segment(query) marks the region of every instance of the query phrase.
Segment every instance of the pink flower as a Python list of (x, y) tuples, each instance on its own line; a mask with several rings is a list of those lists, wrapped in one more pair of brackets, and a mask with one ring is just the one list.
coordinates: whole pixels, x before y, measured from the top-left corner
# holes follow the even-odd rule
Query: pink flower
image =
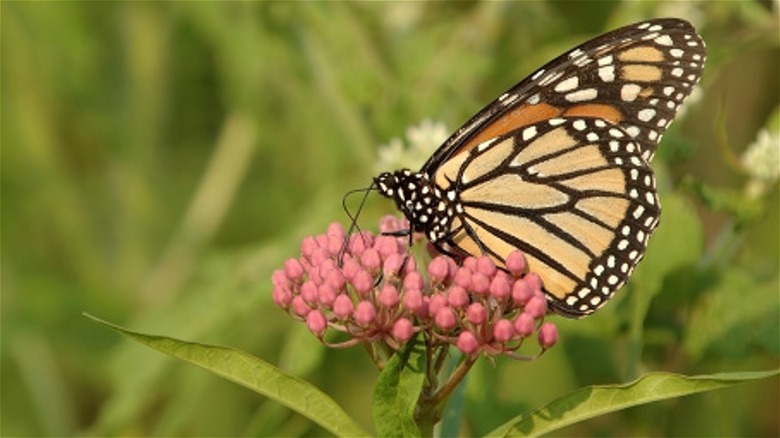
[(558, 336), (557, 328), (553, 323), (545, 322), (540, 328), (538, 337), (540, 346), (545, 350), (553, 346), (557, 342)]
[[(392, 350), (397, 349), (419, 332), (424, 332), (432, 346), (454, 345), (462, 352), (472, 357), (480, 354), (490, 356), (501, 354), (526, 359), (515, 353), (526, 338), (537, 332), (542, 351), (553, 346), (557, 340), (557, 331), (551, 322), (542, 323), (548, 309), (539, 275), (525, 272), (527, 265), (521, 252), (515, 250), (507, 257), (505, 270), (498, 267), (491, 257), (466, 257), (459, 263), (451, 257), (440, 254), (421, 264), (408, 249), (408, 235), (375, 235), (365, 231), (347, 236), (342, 226), (331, 224), (325, 234), (303, 238), (300, 257), (285, 260), (283, 268), (272, 272), (273, 301), (294, 318), (305, 322), (310, 331), (327, 345), (343, 347), (365, 342), (381, 342)], [(384, 233), (408, 230), (408, 222), (392, 217), (384, 217), (379, 224)], [(324, 337), (329, 330), (343, 332), (349, 339), (338, 344), (329, 344)]]

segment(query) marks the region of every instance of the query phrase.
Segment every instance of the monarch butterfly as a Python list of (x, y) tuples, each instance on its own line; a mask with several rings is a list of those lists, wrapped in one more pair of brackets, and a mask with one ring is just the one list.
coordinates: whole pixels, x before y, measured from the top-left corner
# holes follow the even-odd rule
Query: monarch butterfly
[(648, 239), (659, 223), (660, 207), (650, 162), (663, 135), (701, 75), (705, 58), (705, 44), (692, 26), (682, 19), (655, 19), (623, 27), (590, 40), (551, 61), (487, 105), (446, 140), (417, 173), (407, 169), (382, 173), (372, 182), (382, 195), (392, 199), (409, 221), (412, 231), (422, 232), (440, 252), (452, 255), (487, 255), (503, 268), (508, 254), (517, 248), (524, 252), (530, 270), (540, 275), (552, 310), (565, 316), (579, 319), (597, 310), (625, 283), (644, 254)]

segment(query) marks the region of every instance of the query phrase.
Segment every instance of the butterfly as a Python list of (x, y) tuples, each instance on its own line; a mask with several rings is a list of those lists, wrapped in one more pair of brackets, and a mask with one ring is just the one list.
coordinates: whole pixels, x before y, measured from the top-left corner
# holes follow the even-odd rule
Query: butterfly
[(379, 174), (372, 183), (384, 197), (390, 198), (409, 221), (412, 231), (423, 233), (440, 252), (454, 256), (487, 255), (502, 268), (509, 253), (519, 249), (524, 253), (530, 270), (540, 275), (551, 310), (574, 319), (591, 314), (604, 305), (627, 280), (643, 257), (650, 236), (658, 225), (661, 211), (653, 172), (649, 164), (663, 135), (700, 78), (706, 55), (704, 42), (689, 22), (670, 18), (645, 21), (614, 30), (586, 42), (551, 61), (488, 104), (446, 140), (417, 172), (406, 169)]

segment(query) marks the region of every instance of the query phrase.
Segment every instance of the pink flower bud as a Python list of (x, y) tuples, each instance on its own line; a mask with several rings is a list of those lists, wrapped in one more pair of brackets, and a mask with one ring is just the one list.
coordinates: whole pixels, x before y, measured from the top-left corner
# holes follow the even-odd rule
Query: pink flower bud
[(292, 305), (293, 312), (297, 315), (302, 317), (308, 314), (311, 310), (311, 308), (301, 296), (294, 296), (291, 303)]
[(525, 271), (526, 267), (526, 263), (525, 258), (522, 252), (518, 250), (513, 250), (507, 257), (505, 262), (507, 270), (512, 274), (516, 276), (521, 275)]
[(512, 298), (515, 303), (520, 306), (524, 306), (533, 296), (533, 293), (526, 282), (521, 279), (517, 279), (514, 283), (512, 287)]
[(366, 249), (372, 245), (372, 240), (367, 233), (362, 234), (355, 234), (350, 237), (349, 250), (352, 254), (356, 256), (360, 256)]
[(385, 260), (383, 266), (383, 272), (385, 276), (392, 277), (398, 276), (406, 258), (406, 255), (398, 253), (394, 253), (389, 255)]
[(533, 317), (527, 313), (523, 312), (518, 315), (514, 322), (514, 328), (517, 334), (522, 337), (526, 337), (533, 333), (535, 328), (535, 321)]
[(392, 233), (397, 231), (403, 228), (403, 225), (401, 221), (398, 217), (391, 215), (386, 215), (381, 217), (379, 223), (379, 229), (381, 233)]
[(308, 280), (301, 285), (301, 289), (300, 296), (309, 304), (314, 304), (318, 302), (318, 287), (312, 280)]
[(289, 289), (284, 286), (274, 286), (273, 291), (273, 298), (276, 304), (282, 308), (286, 308), (290, 303), (292, 299), (292, 294)]
[(387, 308), (391, 308), (396, 306), (400, 302), (398, 291), (395, 286), (389, 284), (385, 284), (380, 291), (378, 299), (379, 303), (383, 306)]
[(542, 282), (538, 274), (532, 272), (525, 275), (523, 279), (528, 285), (532, 292), (538, 293), (542, 293)]
[(381, 264), (381, 258), (379, 253), (376, 249), (372, 248), (368, 248), (360, 255), (361, 263), (364, 268), (370, 272), (374, 272), (378, 269)]
[(326, 234), (321, 234), (314, 237), (316, 239), (318, 246), (319, 247), (326, 250), (328, 245), (328, 238)]
[(356, 272), (361, 269), (361, 268), (357, 261), (350, 257), (344, 260), (343, 266), (341, 270), (343, 274), (346, 279), (351, 281), (353, 279)]
[(343, 240), (345, 236), (345, 231), (343, 227), (340, 223), (334, 222), (330, 224), (327, 228), (326, 235), (330, 237), (335, 237), (339, 239)]
[(375, 320), (376, 316), (376, 310), (373, 304), (369, 301), (360, 301), (357, 306), (354, 314), (356, 322), (360, 325), (365, 327), (371, 324)]
[(345, 294), (341, 294), (337, 296), (333, 303), (333, 312), (339, 319), (344, 320), (348, 318), (352, 314), (353, 310), (353, 305), (351, 299)]
[(325, 249), (321, 247), (316, 247), (312, 252), (310, 258), (312, 264), (316, 266), (320, 265), (323, 261), (329, 258), (329, 255)]
[(460, 333), (457, 340), (457, 347), (461, 352), (465, 354), (470, 355), (477, 351), (479, 343), (473, 333), (465, 331)]
[(525, 307), (524, 312), (529, 314), (535, 319), (539, 319), (543, 317), (547, 311), (547, 301), (543, 295), (534, 295), (528, 302)]
[(287, 277), (291, 280), (295, 281), (299, 279), (304, 274), (304, 269), (299, 260), (292, 258), (286, 261), (284, 265), (284, 271)]
[(328, 257), (321, 262), (318, 266), (319, 268), (319, 272), (322, 278), (325, 278), (328, 272), (332, 270), (338, 270), (340, 269), (336, 261), (332, 257)]
[(435, 314), (435, 322), (437, 326), (444, 330), (448, 330), (454, 327), (457, 321), (456, 316), (454, 312), (451, 308), (447, 307), (441, 307)]
[(330, 307), (333, 303), (336, 298), (339, 294), (339, 290), (327, 283), (319, 285), (318, 292), (318, 300), (323, 306)]
[(469, 301), (469, 297), (467, 291), (461, 287), (456, 285), (452, 285), (447, 292), (447, 300), (448, 304), (454, 308), (460, 308), (466, 305)]
[(472, 272), (477, 272), (478, 268), (477, 264), (477, 260), (475, 257), (469, 256), (463, 260), (462, 266), (468, 269)]
[(335, 289), (339, 290), (343, 288), (346, 282), (346, 280), (341, 270), (337, 269), (331, 269), (324, 275), (325, 283)]
[(304, 238), (301, 244), (301, 254), (305, 257), (309, 259), (311, 258), (311, 255), (314, 250), (319, 247), (319, 246), (314, 238), (309, 236), (309, 237)]
[(374, 244), (374, 248), (379, 252), (383, 259), (386, 258), (392, 254), (399, 254), (399, 247), (398, 242), (396, 238), (392, 236), (381, 235), (376, 238)]
[(282, 270), (275, 270), (272, 274), (271, 278), (273, 286), (285, 286), (289, 284), (288, 279), (284, 271)]
[(439, 310), (447, 306), (447, 299), (445, 295), (441, 293), (437, 293), (430, 297), (428, 309), (430, 314), (435, 316)]
[(465, 267), (461, 267), (456, 271), (453, 283), (465, 289), (469, 289), (471, 285), (471, 281), (472, 271)]
[(322, 312), (318, 310), (313, 310), (306, 315), (306, 324), (309, 329), (315, 336), (319, 337), (323, 336), (327, 328), (327, 321), (324, 316)]
[(423, 286), (423, 280), (419, 272), (415, 271), (407, 274), (404, 279), (403, 284), (404, 289), (409, 290), (422, 290)]
[(474, 292), (481, 295), (487, 294), (489, 290), (490, 286), (490, 282), (489, 278), (480, 272), (476, 272), (471, 275), (470, 289)]
[(417, 314), (423, 306), (423, 293), (419, 290), (410, 290), (405, 292), (403, 300), (404, 306), (409, 312)]
[(345, 247), (346, 242), (344, 236), (329, 235), (328, 240), (327, 251), (331, 256), (335, 256), (339, 254)]
[(501, 319), (496, 322), (493, 328), (493, 338), (499, 342), (504, 343), (510, 341), (514, 337), (515, 333), (512, 324), (509, 320), (505, 319)]
[(502, 302), (510, 296), (511, 292), (509, 280), (503, 275), (496, 275), (491, 282), (489, 290), (492, 297), (496, 299), (497, 301)]
[(487, 256), (480, 256), (477, 260), (477, 268), (476, 272), (480, 272), (487, 277), (491, 277), (496, 274), (497, 269), (495, 264), (491, 258)]
[(449, 274), (449, 267), (446, 257), (440, 256), (435, 258), (429, 263), (428, 268), (429, 277), (433, 283), (440, 283), (444, 282), (447, 278)]
[(397, 341), (401, 342), (405, 342), (411, 338), (414, 333), (414, 328), (412, 323), (409, 319), (405, 318), (399, 318), (394, 324), (391, 331), (392, 335)]
[(557, 342), (558, 336), (557, 328), (554, 324), (549, 322), (544, 322), (539, 331), (538, 340), (541, 347), (545, 350), (553, 346)]
[(374, 282), (373, 278), (367, 271), (360, 269), (354, 276), (351, 282), (355, 290), (360, 296), (364, 296), (372, 289)]
[(477, 325), (481, 325), (486, 321), (487, 317), (487, 312), (483, 304), (477, 302), (469, 305), (466, 312), (466, 316), (468, 321), (472, 324)]

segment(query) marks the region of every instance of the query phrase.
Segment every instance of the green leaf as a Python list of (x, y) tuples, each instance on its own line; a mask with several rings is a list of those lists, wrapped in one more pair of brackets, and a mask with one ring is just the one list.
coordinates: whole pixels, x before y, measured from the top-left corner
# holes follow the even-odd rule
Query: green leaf
[(414, 416), (420, 394), (425, 377), (425, 357), (422, 347), (417, 341), (408, 343), (391, 357), (378, 378), (374, 394), (373, 416), (377, 435), (385, 437), (396, 436), (417, 436), (421, 435)]
[(743, 270), (733, 266), (723, 273), (718, 283), (705, 294), (691, 313), (683, 345), (686, 351), (694, 360), (698, 360), (707, 353), (714, 353), (719, 357), (743, 357), (756, 347), (765, 344), (767, 349), (777, 349), (777, 334), (779, 307), (777, 279), (763, 283), (756, 282)]
[(742, 223), (755, 220), (759, 218), (763, 212), (763, 205), (760, 199), (752, 199), (745, 196), (744, 190), (738, 190), (727, 188), (721, 188), (708, 185), (701, 181), (688, 177), (683, 180), (683, 186), (693, 192), (709, 209), (717, 211), (723, 211), (732, 215), (738, 223)]
[(780, 374), (779, 369), (770, 371), (739, 372), (697, 376), (687, 376), (664, 373), (654, 373), (648, 374), (630, 383), (619, 385), (605, 385), (585, 387), (558, 399), (541, 408), (515, 418), (491, 432), (487, 436), (538, 436), (584, 420), (646, 403), (723, 388), (747, 381), (763, 379)]
[(146, 346), (191, 363), (265, 396), (282, 404), (297, 412), (338, 436), (368, 436), (367, 432), (351, 419), (332, 399), (308, 382), (286, 374), (275, 367), (245, 352), (231, 348), (187, 342), (168, 337), (143, 334), (123, 328), (85, 313), (86, 317), (117, 331)]

